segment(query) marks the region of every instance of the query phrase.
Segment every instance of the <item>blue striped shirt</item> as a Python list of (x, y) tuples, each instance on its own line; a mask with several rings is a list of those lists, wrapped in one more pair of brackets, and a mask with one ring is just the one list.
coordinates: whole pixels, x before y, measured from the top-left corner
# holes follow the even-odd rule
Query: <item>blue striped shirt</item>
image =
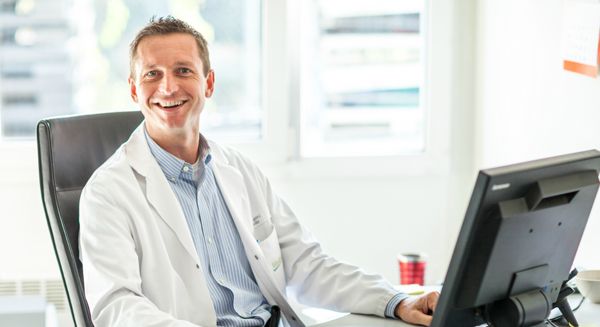
[(147, 142), (151, 151), (169, 182), (183, 210), (205, 277), (217, 317), (217, 326), (263, 326), (270, 317), (270, 306), (260, 291), (247, 259), (239, 234), (216, 182), (211, 165), (211, 159), (206, 141), (201, 137), (201, 148), (207, 150), (202, 159), (192, 165), (174, 156), (163, 149), (151, 139), (145, 130)]
[[(163, 149), (151, 139), (144, 128), (146, 140), (151, 151), (169, 182), (182, 208), (202, 266), (217, 316), (217, 326), (263, 326), (270, 317), (270, 306), (262, 294), (257, 284), (244, 251), (243, 245), (231, 216), (216, 182), (211, 165), (211, 157), (206, 140), (201, 136), (201, 149), (207, 150), (202, 159), (192, 165), (176, 157)], [(394, 309), (407, 295), (399, 293), (388, 302), (385, 312), (386, 317), (395, 318)]]

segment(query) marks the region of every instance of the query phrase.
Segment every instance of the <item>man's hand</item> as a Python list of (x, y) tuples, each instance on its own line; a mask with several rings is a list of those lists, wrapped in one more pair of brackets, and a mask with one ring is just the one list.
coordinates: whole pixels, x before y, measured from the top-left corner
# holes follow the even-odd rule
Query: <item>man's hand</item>
[(411, 296), (401, 301), (395, 309), (395, 315), (404, 321), (409, 323), (429, 326), (432, 321), (432, 313), (435, 309), (439, 296), (439, 292), (432, 292), (418, 296)]

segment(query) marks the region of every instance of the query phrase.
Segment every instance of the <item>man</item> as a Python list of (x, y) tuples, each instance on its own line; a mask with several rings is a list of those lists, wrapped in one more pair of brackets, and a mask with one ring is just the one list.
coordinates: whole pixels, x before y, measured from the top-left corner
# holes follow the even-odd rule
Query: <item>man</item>
[(95, 326), (304, 326), (287, 301), (287, 292), (293, 292), (301, 302), (335, 310), (400, 318), (413, 323), (428, 325), (438, 297), (437, 292), (414, 298), (397, 292), (379, 276), (366, 274), (354, 266), (342, 263), (322, 253), (319, 245), (298, 221), (288, 206), (273, 192), (267, 179), (252, 163), (238, 153), (206, 140), (200, 132), (200, 116), (206, 100), (213, 94), (215, 77), (211, 69), (206, 42), (200, 34), (185, 23), (172, 17), (154, 19), (138, 33), (131, 45), (129, 82), (132, 100), (140, 106), (145, 120), (111, 158), (96, 171), (82, 192), (80, 207), (80, 244), (87, 300)]

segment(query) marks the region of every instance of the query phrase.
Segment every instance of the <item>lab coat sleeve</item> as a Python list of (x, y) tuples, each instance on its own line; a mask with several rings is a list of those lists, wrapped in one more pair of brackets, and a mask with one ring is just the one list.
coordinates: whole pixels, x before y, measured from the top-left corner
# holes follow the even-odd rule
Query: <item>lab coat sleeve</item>
[(372, 314), (385, 317), (385, 308), (392, 297), (398, 293), (390, 284), (379, 275), (369, 274), (357, 267), (337, 260), (323, 253), (320, 245), (306, 228), (300, 224), (287, 204), (277, 196), (273, 194), (269, 186), (269, 193), (271, 198), (273, 217), (278, 234), (289, 291), (295, 294), (299, 301), (306, 304), (330, 309), (338, 311), (365, 314)]
[(104, 187), (106, 183), (92, 183), (83, 190), (80, 202), (80, 248), (85, 284), (85, 291), (93, 322), (96, 327), (142, 326), (163, 327), (192, 327), (197, 325), (176, 319), (166, 312), (162, 312), (142, 294), (138, 255), (135, 249), (135, 244), (126, 211), (119, 206), (118, 202), (114, 200), (115, 191)]
[(288, 205), (279, 197), (275, 194), (268, 180), (257, 167), (247, 161), (246, 164), (250, 166), (246, 174), (256, 179), (249, 183), (256, 183), (260, 186), (262, 194), (266, 201), (278, 236), (287, 283), (287, 291), (291, 293), (302, 303), (313, 306), (331, 309), (337, 311), (377, 315), (385, 318), (385, 309), (390, 300), (398, 293), (393, 286), (379, 275), (369, 274), (355, 266), (341, 262), (323, 253), (320, 245), (312, 235), (298, 220)]

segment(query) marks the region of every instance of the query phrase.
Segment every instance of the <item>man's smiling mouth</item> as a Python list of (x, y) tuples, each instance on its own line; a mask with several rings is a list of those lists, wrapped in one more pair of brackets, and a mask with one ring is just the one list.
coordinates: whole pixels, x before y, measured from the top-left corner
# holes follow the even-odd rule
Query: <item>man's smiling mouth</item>
[(186, 100), (179, 100), (177, 101), (173, 101), (155, 102), (154, 104), (164, 109), (173, 109), (177, 108), (181, 106), (188, 101)]

